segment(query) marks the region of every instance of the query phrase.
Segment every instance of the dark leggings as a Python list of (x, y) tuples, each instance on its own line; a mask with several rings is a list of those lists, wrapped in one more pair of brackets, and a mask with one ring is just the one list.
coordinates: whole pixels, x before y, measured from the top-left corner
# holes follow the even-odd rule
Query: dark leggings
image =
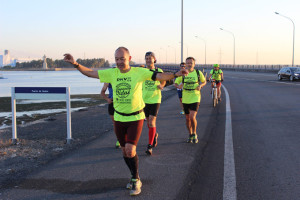
[(124, 147), (127, 142), (136, 146), (138, 142), (141, 135), (142, 130), (143, 126), (144, 119), (141, 120), (129, 122), (125, 122), (115, 121), (115, 127), (116, 135), (121, 146)]

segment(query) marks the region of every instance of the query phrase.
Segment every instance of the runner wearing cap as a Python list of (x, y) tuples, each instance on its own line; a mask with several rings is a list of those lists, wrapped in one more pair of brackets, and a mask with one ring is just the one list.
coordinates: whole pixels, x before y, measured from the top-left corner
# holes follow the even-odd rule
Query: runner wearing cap
[[(145, 106), (144, 111), (146, 116), (148, 129), (148, 136), (149, 136), (147, 149), (146, 152), (147, 155), (152, 155), (152, 148), (157, 146), (157, 142), (158, 134), (156, 131), (156, 121), (161, 101), (161, 91), (164, 87), (166, 83), (165, 81), (160, 81), (146, 80), (143, 84), (143, 99), (145, 103)], [(155, 54), (152, 52), (148, 52), (145, 54), (146, 68), (153, 72), (162, 73), (163, 71), (162, 69), (155, 67), (156, 59)]]
[(115, 60), (118, 68), (114, 68), (103, 70), (94, 71), (91, 69), (83, 66), (76, 62), (71, 54), (64, 54), (64, 60), (72, 64), (83, 74), (89, 77), (100, 79), (101, 82), (112, 83), (114, 93), (113, 98), (115, 113), (114, 111), (115, 128), (116, 134), (121, 146), (122, 151), (125, 162), (131, 173), (131, 179), (127, 186), (130, 191), (130, 195), (140, 195), (142, 183), (139, 176), (138, 168), (139, 160), (136, 151), (136, 147), (141, 134), (145, 116), (143, 109), (145, 104), (142, 98), (142, 85), (144, 81), (149, 79), (163, 81), (169, 80), (175, 77), (188, 74), (188, 70), (182, 70), (175, 73), (161, 73), (153, 72), (147, 69), (138, 67), (130, 67), (129, 63), (131, 59), (131, 57), (128, 49), (124, 47), (119, 47), (115, 52)]
[(190, 143), (198, 143), (198, 139), (196, 131), (197, 125), (196, 115), (200, 104), (201, 96), (200, 89), (206, 85), (206, 80), (202, 72), (196, 69), (194, 69), (195, 65), (195, 60), (193, 57), (190, 57), (186, 58), (186, 68), (189, 72), (188, 76), (182, 77), (178, 77), (176, 81), (178, 82), (176, 83), (182, 83), (182, 90), (183, 88), (182, 97), (182, 101), (186, 119), (186, 126), (188, 130), (189, 134), (189, 136), (187, 142)]
[[(181, 110), (180, 114), (184, 114), (184, 112), (182, 102), (182, 83), (177, 81), (177, 80), (176, 78), (174, 85), (177, 89), (177, 93), (179, 98), (180, 104), (182, 111)], [(186, 65), (185, 62), (181, 62), (183, 63), (180, 63), (180, 69), (185, 69)]]
[[(214, 64), (214, 70), (213, 68), (210, 72), (209, 80), (211, 79), (215, 81), (216, 82), (217, 90), (217, 96), (219, 101), (221, 101), (221, 82), (222, 82), (224, 78), (223, 76), (223, 72), (220, 68), (219, 70), (219, 64)], [(212, 88), (213, 87), (213, 83), (211, 83)]]

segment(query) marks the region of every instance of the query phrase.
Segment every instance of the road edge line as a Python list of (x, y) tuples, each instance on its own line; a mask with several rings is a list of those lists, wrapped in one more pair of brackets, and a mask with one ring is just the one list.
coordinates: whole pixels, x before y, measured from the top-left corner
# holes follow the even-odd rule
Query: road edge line
[(222, 86), (225, 92), (226, 100), (226, 115), (225, 134), (224, 155), (224, 169), (223, 190), (223, 200), (237, 200), (236, 183), (235, 165), (234, 156), (233, 142), (232, 133), (232, 125), (231, 110), (229, 94), (225, 86), (223, 84)]

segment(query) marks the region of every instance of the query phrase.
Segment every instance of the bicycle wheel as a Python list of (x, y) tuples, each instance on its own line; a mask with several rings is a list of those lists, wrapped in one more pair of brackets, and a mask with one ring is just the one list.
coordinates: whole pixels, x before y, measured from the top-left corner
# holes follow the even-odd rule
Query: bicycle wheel
[(216, 107), (217, 103), (217, 92), (214, 88), (213, 95), (213, 107)]

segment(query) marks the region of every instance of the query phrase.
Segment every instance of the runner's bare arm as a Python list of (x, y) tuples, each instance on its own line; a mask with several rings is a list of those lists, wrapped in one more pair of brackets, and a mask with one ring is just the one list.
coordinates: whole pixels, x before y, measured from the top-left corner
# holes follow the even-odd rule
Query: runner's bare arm
[(183, 84), (178, 85), (176, 82), (174, 85), (177, 89), (182, 89)]
[(175, 73), (170, 72), (158, 73), (157, 72), (156, 79), (156, 80), (161, 81), (165, 81), (170, 80), (176, 77), (181, 76), (186, 76), (188, 74), (188, 70), (184, 69), (181, 69), (181, 70)]
[(65, 55), (64, 53), (64, 61), (72, 64), (76, 68), (83, 74), (86, 76), (93, 78), (95, 78), (99, 79), (98, 72), (83, 66), (83, 65), (78, 64), (75, 60), (71, 54), (66, 53)]
[(201, 84), (195, 89), (200, 90), (207, 84), (207, 83), (206, 79), (204, 80), (206, 81)]
[(164, 86), (166, 85), (166, 81), (160, 81), (160, 85), (157, 86), (158, 89), (163, 90)]
[(105, 93), (108, 87), (109, 83), (104, 83), (103, 87), (102, 87), (100, 95), (106, 100), (109, 104), (113, 102), (112, 99), (108, 98), (106, 94)]

